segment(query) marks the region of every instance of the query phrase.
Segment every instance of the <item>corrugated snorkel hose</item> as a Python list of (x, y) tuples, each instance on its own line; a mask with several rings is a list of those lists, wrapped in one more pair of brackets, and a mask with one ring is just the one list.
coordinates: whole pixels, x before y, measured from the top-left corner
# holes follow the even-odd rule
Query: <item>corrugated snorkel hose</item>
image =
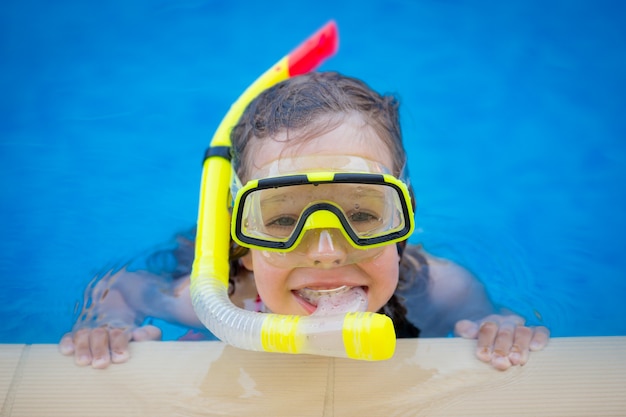
[(200, 195), (195, 256), (191, 278), (191, 295), (194, 308), (200, 320), (212, 333), (223, 341), (239, 348), (260, 351), (292, 353), (306, 353), (369, 360), (383, 360), (391, 357), (395, 349), (395, 334), (391, 320), (387, 316), (366, 312), (352, 312), (327, 316), (299, 316), (256, 313), (241, 309), (232, 304), (228, 295), (230, 233), (229, 190), (231, 178), (231, 164), (229, 156), (231, 130), (241, 116), (245, 108), (260, 92), (285, 79), (313, 70), (325, 59), (336, 52), (338, 44), (337, 26), (332, 20), (259, 77), (233, 104), (215, 132), (203, 166)]

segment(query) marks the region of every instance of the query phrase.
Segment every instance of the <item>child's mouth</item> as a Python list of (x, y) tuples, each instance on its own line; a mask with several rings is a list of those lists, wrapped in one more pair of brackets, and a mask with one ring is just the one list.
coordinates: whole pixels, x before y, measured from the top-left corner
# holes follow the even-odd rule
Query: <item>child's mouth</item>
[(339, 287), (330, 289), (319, 289), (303, 288), (297, 291), (297, 294), (312, 305), (317, 306), (321, 297), (325, 295), (331, 296), (342, 294), (350, 290), (351, 287), (344, 285)]
[(368, 302), (365, 287), (353, 287), (344, 285), (336, 288), (326, 289), (319, 289), (305, 288), (295, 291), (295, 294), (312, 307), (307, 309), (310, 313), (314, 313), (322, 315), (344, 313), (350, 311), (366, 311)]

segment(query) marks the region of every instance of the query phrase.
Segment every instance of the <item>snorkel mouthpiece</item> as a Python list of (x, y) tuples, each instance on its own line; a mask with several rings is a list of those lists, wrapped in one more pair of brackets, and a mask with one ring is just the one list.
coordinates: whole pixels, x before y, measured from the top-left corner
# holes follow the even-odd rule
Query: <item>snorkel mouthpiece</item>
[(309, 316), (280, 315), (251, 312), (234, 306), (228, 296), (230, 235), (229, 188), (231, 178), (230, 145), (230, 132), (241, 116), (246, 106), (262, 91), (287, 78), (311, 71), (336, 52), (338, 44), (337, 26), (332, 20), (259, 77), (233, 104), (215, 132), (203, 166), (200, 195), (195, 256), (191, 278), (191, 294), (193, 306), (200, 320), (212, 333), (223, 341), (237, 347), (250, 350), (289, 353), (303, 353), (368, 360), (385, 360), (393, 356), (396, 340), (391, 318), (383, 315), (364, 311), (367, 306), (367, 296), (362, 288), (352, 288), (340, 294), (324, 294), (319, 297), (316, 311)]

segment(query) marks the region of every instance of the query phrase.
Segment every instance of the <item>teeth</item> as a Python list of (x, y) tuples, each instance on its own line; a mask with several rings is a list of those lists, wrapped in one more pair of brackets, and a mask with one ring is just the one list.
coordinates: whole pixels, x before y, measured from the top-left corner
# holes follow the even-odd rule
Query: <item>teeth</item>
[(316, 289), (304, 288), (297, 291), (300, 296), (313, 305), (317, 306), (320, 298), (325, 295), (330, 295), (332, 296), (344, 293), (350, 290), (353, 287), (345, 286), (345, 285), (337, 288), (331, 289)]

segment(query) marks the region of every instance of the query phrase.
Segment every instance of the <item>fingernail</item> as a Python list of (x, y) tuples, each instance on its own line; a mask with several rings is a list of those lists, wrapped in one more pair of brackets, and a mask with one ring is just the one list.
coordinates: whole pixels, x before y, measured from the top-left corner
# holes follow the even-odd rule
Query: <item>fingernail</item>
[(89, 356), (85, 355), (79, 355), (81, 356), (77, 357), (76, 362), (79, 365), (87, 365), (90, 363), (90, 359)]
[(530, 349), (533, 350), (540, 350), (542, 347), (540, 343), (536, 341), (532, 341), (529, 346)]
[(94, 358), (92, 361), (92, 367), (95, 368), (102, 368), (107, 366), (108, 365), (108, 361), (103, 357), (97, 357), (99, 358)]
[(521, 355), (517, 352), (513, 352), (509, 354), (509, 358), (512, 363), (517, 364), (521, 361)]
[(477, 357), (483, 361), (487, 362), (491, 359), (492, 353), (491, 349), (487, 347), (481, 347), (483, 348), (478, 348), (476, 352)]
[(508, 357), (506, 357), (498, 355), (494, 355), (492, 359), (492, 365), (497, 369), (501, 370), (505, 370), (509, 368), (512, 364)]
[(74, 352), (74, 350), (72, 346), (67, 346), (61, 345), (59, 346), (60, 352), (64, 355), (68, 355)]
[(115, 363), (125, 362), (129, 357), (129, 353), (127, 352), (112, 352), (112, 361)]

